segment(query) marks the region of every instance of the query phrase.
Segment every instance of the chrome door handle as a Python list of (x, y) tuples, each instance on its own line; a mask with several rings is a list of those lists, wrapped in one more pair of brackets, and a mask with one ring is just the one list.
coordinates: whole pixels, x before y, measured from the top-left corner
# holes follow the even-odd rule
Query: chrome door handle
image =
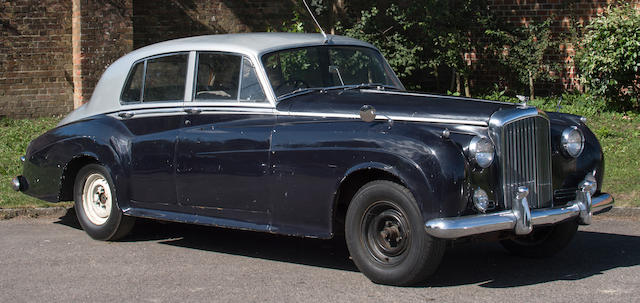
[(118, 116), (124, 119), (128, 119), (133, 117), (135, 114), (132, 112), (122, 112), (118, 113)]
[(184, 108), (183, 111), (189, 114), (198, 114), (202, 112), (202, 110), (197, 108)]

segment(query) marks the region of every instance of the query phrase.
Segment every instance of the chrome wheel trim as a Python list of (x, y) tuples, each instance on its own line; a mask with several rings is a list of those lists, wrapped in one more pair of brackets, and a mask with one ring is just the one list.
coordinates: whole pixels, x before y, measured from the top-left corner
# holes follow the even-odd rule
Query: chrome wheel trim
[(113, 204), (110, 187), (107, 180), (102, 174), (94, 173), (87, 177), (84, 183), (82, 197), (82, 205), (84, 213), (91, 223), (98, 225), (102, 225), (106, 223), (109, 218)]

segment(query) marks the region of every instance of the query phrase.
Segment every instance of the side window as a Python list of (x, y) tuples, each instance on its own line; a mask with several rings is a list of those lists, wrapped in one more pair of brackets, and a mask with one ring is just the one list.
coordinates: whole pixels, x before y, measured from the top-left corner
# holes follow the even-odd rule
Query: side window
[(132, 69), (123, 90), (121, 98), (123, 102), (183, 101), (184, 97), (188, 59), (188, 54), (177, 54), (148, 59), (136, 63)]
[(239, 100), (242, 102), (267, 102), (266, 98), (257, 76), (255, 69), (253, 65), (249, 59), (245, 57), (243, 61), (240, 96)]
[(161, 57), (147, 60), (147, 68), (145, 76), (143, 102), (160, 101), (178, 101), (184, 99), (185, 86), (188, 58), (188, 54), (180, 54)]
[(212, 100), (224, 102), (267, 102), (266, 98), (256, 74), (255, 69), (248, 58), (238, 55), (219, 53), (204, 53), (198, 53), (198, 59), (194, 99), (199, 101), (206, 100)]
[(144, 70), (144, 60), (135, 64), (125, 85), (122, 95), (122, 102), (140, 102), (141, 98), (142, 82)]
[(239, 78), (242, 56), (216, 53), (198, 53), (198, 65), (194, 99), (199, 100), (229, 100), (233, 101), (237, 100)]

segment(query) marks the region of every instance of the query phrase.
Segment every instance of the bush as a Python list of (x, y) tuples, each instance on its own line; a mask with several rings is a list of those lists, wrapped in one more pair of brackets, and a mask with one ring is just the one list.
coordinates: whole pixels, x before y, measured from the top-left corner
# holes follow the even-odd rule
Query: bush
[(638, 100), (640, 92), (640, 13), (628, 4), (609, 9), (607, 13), (593, 20), (586, 28), (588, 30), (581, 42), (576, 62), (582, 74), (581, 78), (587, 89), (593, 94), (606, 97), (610, 100), (610, 107), (617, 109), (625, 109), (638, 108)]

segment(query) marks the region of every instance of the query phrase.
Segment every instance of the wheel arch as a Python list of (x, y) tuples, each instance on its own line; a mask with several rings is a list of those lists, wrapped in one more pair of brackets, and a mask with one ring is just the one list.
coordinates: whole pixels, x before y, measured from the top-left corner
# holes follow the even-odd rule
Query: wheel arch
[(64, 168), (62, 173), (60, 190), (59, 197), (59, 201), (74, 201), (74, 186), (76, 177), (79, 171), (84, 167), (89, 164), (101, 164), (96, 155), (87, 153), (73, 157), (67, 164)]
[[(370, 162), (357, 165), (348, 170), (340, 181), (335, 194), (332, 212), (332, 220), (331, 235), (342, 234), (344, 227), (344, 219), (346, 215), (347, 209), (353, 197), (359, 189), (367, 183), (377, 180), (387, 180), (401, 185), (409, 189), (415, 195), (417, 194), (412, 191), (410, 184), (414, 182), (408, 181), (408, 176), (406, 176), (393, 166), (378, 162)], [(420, 204), (418, 208), (422, 208)]]

